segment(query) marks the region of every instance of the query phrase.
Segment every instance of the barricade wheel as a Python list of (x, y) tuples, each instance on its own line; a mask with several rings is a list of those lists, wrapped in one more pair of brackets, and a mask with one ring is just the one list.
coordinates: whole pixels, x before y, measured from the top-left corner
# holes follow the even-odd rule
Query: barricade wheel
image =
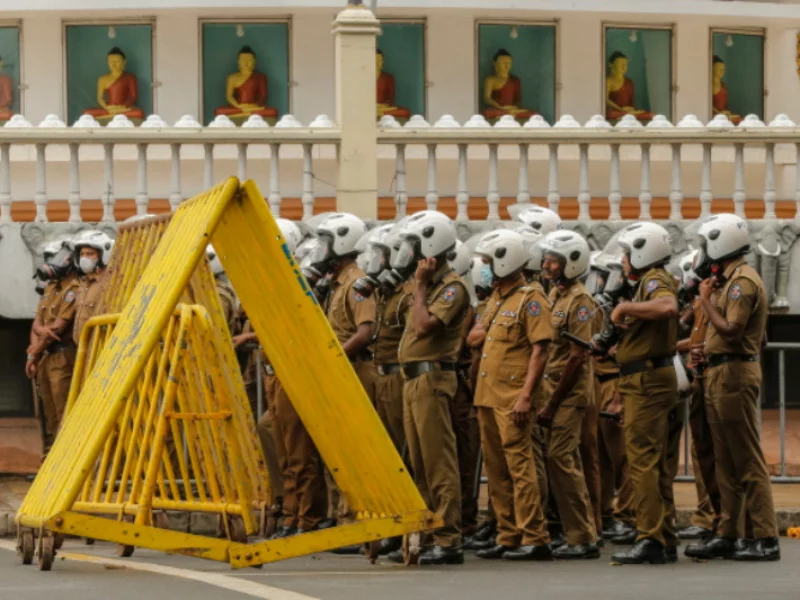
[(28, 530), (22, 532), (18, 540), (18, 553), (23, 565), (29, 565), (33, 562), (35, 551), (35, 540), (33, 531)]
[(94, 545), (95, 541), (95, 539), (87, 537), (85, 538), (84, 539), (84, 543), (89, 546)]
[(130, 545), (118, 544), (116, 547), (116, 554), (120, 557), (124, 558), (128, 558), (132, 556), (134, 552), (134, 546)]
[(50, 571), (52, 567), (56, 551), (55, 546), (55, 539), (53, 535), (46, 535), (41, 538), (38, 558), (38, 562), (40, 571)]
[(55, 534), (54, 535), (54, 546), (55, 550), (58, 550), (62, 548), (65, 540), (65, 535), (61, 533), (57, 533)]
[(364, 543), (364, 553), (367, 558), (371, 564), (376, 564), (379, 555), (379, 551), (381, 546), (381, 540), (377, 540)]
[(231, 541), (241, 543), (247, 543), (248, 538), (242, 518), (239, 516), (229, 516), (228, 521)]
[(419, 563), (419, 557), (421, 553), (421, 534), (417, 532), (408, 534), (403, 537), (403, 543), (402, 548), (404, 560), (404, 564), (407, 566), (416, 565)]

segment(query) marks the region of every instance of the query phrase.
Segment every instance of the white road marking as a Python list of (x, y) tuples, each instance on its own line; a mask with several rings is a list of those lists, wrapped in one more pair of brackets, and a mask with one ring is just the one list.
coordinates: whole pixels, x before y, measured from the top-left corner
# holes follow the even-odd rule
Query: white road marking
[[(134, 570), (169, 576), (199, 582), (264, 600), (320, 600), (320, 599), (295, 592), (269, 586), (251, 581), (217, 573), (203, 572), (136, 561), (126, 561), (96, 556), (66, 552), (58, 552), (58, 558), (98, 564), (115, 568)], [(16, 541), (0, 540), (0, 549), (16, 552)]]

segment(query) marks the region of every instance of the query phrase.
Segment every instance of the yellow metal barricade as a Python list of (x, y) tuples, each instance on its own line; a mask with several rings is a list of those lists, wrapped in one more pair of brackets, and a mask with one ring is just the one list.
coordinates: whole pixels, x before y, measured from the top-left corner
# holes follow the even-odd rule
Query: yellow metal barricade
[[(253, 183), (231, 180), (181, 205), (171, 219), (122, 230), (119, 242), (130, 251), (118, 250), (103, 298), (104, 309), (119, 316), (100, 317), (90, 342), (83, 343), (81, 381), (60, 434), (16, 516), (24, 558), (33, 546), (32, 534), (38, 531), (40, 563), (52, 561), (52, 531), (229, 562), (234, 567), (250, 566), (324, 550), (432, 528), (441, 524), (426, 508), (343, 351), (293, 259), (264, 200)], [(247, 533), (255, 525), (251, 512), (267, 483), (262, 458), (252, 465), (253, 426), (236, 361), (204, 254), (206, 244), (212, 239), (223, 265), (279, 377), (339, 487), (357, 516), (356, 523), (284, 539), (251, 544), (168, 531), (151, 526), (153, 508), (241, 513)], [(169, 451), (169, 440), (189, 443), (188, 461)], [(134, 523), (96, 517), (97, 512), (134, 517)], [(190, 468), (202, 485), (195, 491), (186, 486)]]

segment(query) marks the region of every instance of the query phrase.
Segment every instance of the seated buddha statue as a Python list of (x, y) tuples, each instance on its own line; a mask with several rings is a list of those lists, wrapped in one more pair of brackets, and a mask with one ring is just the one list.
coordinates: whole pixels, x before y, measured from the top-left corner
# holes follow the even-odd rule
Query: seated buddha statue
[(131, 73), (125, 71), (126, 59), (124, 52), (119, 47), (114, 47), (107, 53), (107, 61), (110, 72), (98, 78), (97, 87), (97, 99), (99, 107), (87, 109), (83, 114), (90, 115), (100, 121), (112, 119), (116, 115), (121, 114), (131, 119), (144, 119), (144, 111), (136, 106), (138, 98), (138, 85), (136, 76)]
[(654, 117), (653, 113), (633, 106), (635, 89), (633, 81), (626, 76), (628, 65), (628, 58), (622, 52), (616, 51), (609, 57), (609, 74), (606, 79), (607, 98), (606, 105), (606, 119), (610, 121), (616, 121), (627, 114), (634, 115), (639, 121), (649, 121)]
[(735, 125), (739, 124), (742, 120), (741, 116), (731, 112), (728, 105), (729, 95), (727, 86), (722, 80), (725, 74), (726, 67), (724, 62), (720, 57), (715, 55), (712, 61), (712, 109), (713, 115), (723, 114)]
[[(0, 72), (0, 121), (8, 121), (13, 115), (13, 92), (14, 86), (12, 78)], [(3, 65), (3, 60), (0, 56), (0, 71), (2, 71)]]
[(254, 114), (269, 119), (275, 119), (278, 115), (278, 110), (266, 105), (268, 97), (268, 83), (266, 75), (256, 70), (256, 53), (248, 46), (243, 46), (238, 54), (237, 65), (239, 70), (227, 77), (226, 86), (226, 99), (229, 105), (215, 109), (215, 115), (225, 115), (235, 120), (242, 120)]
[(386, 115), (392, 116), (399, 119), (409, 119), (411, 110), (395, 105), (395, 78), (389, 73), (383, 71), (384, 63), (384, 53), (379, 49), (376, 50), (376, 82), (377, 116), (378, 119)]
[(486, 107), (483, 112), (484, 117), (488, 119), (497, 119), (505, 115), (511, 115), (520, 120), (526, 120), (539, 113), (522, 107), (521, 88), (521, 79), (511, 74), (512, 62), (512, 56), (506, 49), (499, 49), (492, 59), (494, 73), (484, 79), (483, 100)]

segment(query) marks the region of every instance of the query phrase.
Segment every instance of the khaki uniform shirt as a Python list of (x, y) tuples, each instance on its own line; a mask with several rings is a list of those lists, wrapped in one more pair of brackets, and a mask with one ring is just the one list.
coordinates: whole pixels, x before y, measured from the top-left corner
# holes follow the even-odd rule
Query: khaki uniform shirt
[[(678, 333), (678, 319), (674, 318), (652, 321), (627, 317), (626, 321), (627, 329), (620, 329), (620, 338), (616, 354), (616, 361), (621, 365), (641, 360), (675, 355)], [(644, 302), (665, 297), (676, 298), (677, 284), (671, 274), (662, 268), (652, 268), (642, 277), (632, 299), (633, 302)]]
[(469, 369), (473, 359), (473, 349), (467, 345), (466, 340), (474, 325), (478, 320), (477, 309), (470, 304), (468, 308), (467, 313), (464, 319), (463, 339), (462, 346), (458, 362), (460, 369), (468, 370)]
[(406, 312), (408, 307), (413, 300), (413, 283), (407, 282), (390, 294), (382, 294), (377, 297), (377, 306), (378, 322), (376, 328), (376, 337), (373, 347), (374, 357), (377, 365), (398, 364), (398, 349), (405, 327)]
[(729, 341), (719, 335), (713, 324), (709, 324), (705, 344), (705, 354), (709, 356), (716, 354), (736, 354), (759, 355), (763, 344), (768, 314), (766, 290), (758, 273), (741, 258), (730, 265), (723, 274), (727, 283), (720, 289), (716, 304), (716, 308), (728, 322), (746, 326), (739, 341)]
[(103, 290), (103, 282), (105, 277), (105, 271), (91, 273), (77, 278), (79, 286), (75, 302), (76, 306), (73, 330), (73, 339), (75, 344), (78, 345), (81, 334), (84, 327), (88, 320), (96, 316), (98, 304)]
[(331, 291), (325, 303), (325, 311), (334, 332), (339, 342), (343, 344), (353, 336), (360, 325), (368, 323), (375, 323), (377, 319), (377, 307), (374, 297), (366, 298), (352, 289), (354, 282), (365, 274), (355, 262), (343, 268), (336, 276), (331, 283)]
[(216, 287), (223, 310), (225, 321), (228, 325), (230, 334), (235, 336), (236, 332), (237, 311), (236, 306), (236, 296), (232, 286), (225, 282), (217, 280)]
[[(569, 359), (572, 343), (560, 335), (560, 331), (566, 331), (589, 343), (594, 332), (594, 318), (592, 314), (596, 305), (581, 282), (575, 281), (568, 287), (563, 289), (557, 285), (552, 287), (549, 298), (551, 307), (552, 340), (549, 346), (548, 360), (545, 377), (552, 382), (552, 389), (556, 389)], [(594, 384), (591, 360), (586, 359), (579, 369), (575, 385), (564, 400), (564, 404), (577, 405), (584, 405), (593, 395)]]
[(410, 311), (413, 304), (413, 299), (406, 311), (406, 326), (398, 351), (399, 359), (402, 364), (423, 361), (435, 361), (449, 363), (457, 363), (463, 340), (464, 324), (470, 305), (470, 299), (465, 282), (446, 263), (436, 271), (428, 286), (427, 299), (427, 310), (442, 322), (442, 326), (425, 335), (418, 335), (411, 325)]
[(72, 274), (61, 280), (49, 283), (46, 287), (37, 309), (37, 318), (44, 327), (54, 324), (59, 318), (71, 322), (61, 335), (62, 342), (52, 342), (50, 346), (71, 344), (73, 324), (77, 306), (77, 297), (79, 285), (77, 278)]
[[(619, 374), (619, 366), (613, 357), (607, 356), (595, 356), (593, 359), (594, 372), (596, 376)], [(605, 318), (603, 311), (599, 309), (599, 305), (595, 302), (594, 306), (595, 314), (595, 326), (594, 331), (599, 332), (602, 328), (604, 324)]]
[(536, 283), (526, 285), (521, 277), (516, 286), (504, 294), (496, 288), (488, 299), (488, 307), (481, 318), (487, 336), (482, 351), (475, 395), (475, 405), (506, 410), (511, 410), (519, 397), (527, 376), (533, 345), (553, 339), (553, 332), (549, 304), (542, 287)]

